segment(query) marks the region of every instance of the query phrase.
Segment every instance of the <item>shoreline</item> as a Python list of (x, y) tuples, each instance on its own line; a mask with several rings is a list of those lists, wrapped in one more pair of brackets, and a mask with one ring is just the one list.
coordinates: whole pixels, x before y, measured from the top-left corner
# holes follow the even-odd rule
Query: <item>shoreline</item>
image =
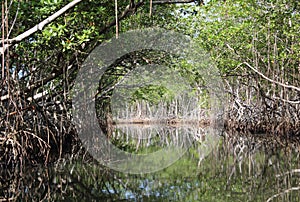
[(198, 126), (196, 125), (203, 126), (207, 126), (211, 125), (211, 121), (208, 119), (199, 119), (201, 120), (193, 119), (184, 119), (174, 118), (156, 119), (151, 119), (145, 118), (147, 119), (118, 119), (114, 121), (113, 120), (113, 125), (170, 125), (174, 126), (181, 125), (189, 125)]

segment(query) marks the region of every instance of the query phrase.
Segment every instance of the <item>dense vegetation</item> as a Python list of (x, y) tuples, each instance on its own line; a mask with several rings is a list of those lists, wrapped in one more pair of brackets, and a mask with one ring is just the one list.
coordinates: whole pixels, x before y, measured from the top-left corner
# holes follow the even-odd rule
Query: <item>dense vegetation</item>
[(235, 128), (246, 131), (250, 130), (254, 133), (262, 133), (269, 132), (275, 135), (299, 135), (299, 78), (300, 65), (299, 60), (300, 49), (299, 44), (299, 24), (300, 20), (299, 11), (299, 1), (280, 1), (227, 1), (224, 3), (211, 1), (207, 7), (202, 7), (192, 11), (196, 12), (195, 17), (190, 17), (184, 18), (183, 23), (189, 24), (191, 28), (186, 33), (195, 35), (197, 40), (209, 51), (217, 64), (226, 84), (226, 88), (230, 96), (230, 101), (227, 122), (229, 128)]
[[(79, 68), (92, 50), (106, 40), (129, 30), (154, 26), (176, 31), (189, 35), (205, 50), (209, 53), (216, 64), (224, 81), (230, 102), (225, 115), (227, 129), (256, 133), (270, 133), (275, 135), (298, 136), (300, 132), (299, 88), (300, 54), (299, 34), (300, 28), (300, 3), (296, 0), (288, 1), (282, 0), (270, 1), (258, 0), (232, 1), (234, 0), (208, 2), (183, 0), (176, 4), (171, 1), (119, 1), (117, 5), (108, 0), (71, 1), (59, 0), (25, 1), (2, 1), (1, 46), (1, 74), (0, 161), (12, 166), (16, 163), (47, 163), (67, 153), (73, 153), (78, 150), (79, 143), (74, 126), (72, 124), (70, 91)], [(100, 85), (110, 86), (115, 85), (117, 80), (139, 64), (147, 64), (149, 60), (142, 56), (157, 57), (157, 53), (148, 52), (141, 54), (132, 53), (122, 59), (128, 63), (117, 61), (109, 70), (104, 78), (100, 81)], [(170, 93), (161, 88), (153, 88), (136, 90), (136, 101), (158, 103), (164, 94)], [(104, 99), (99, 98), (99, 117), (103, 119), (105, 126), (109, 113), (109, 92)], [(36, 27), (34, 31), (26, 36), (21, 35), (69, 3), (75, 3), (56, 18)], [(194, 82), (199, 83), (199, 74), (187, 65), (172, 65)], [(158, 60), (158, 64), (170, 63), (170, 57), (160, 52), (164, 59)], [(115, 8), (119, 17), (115, 20)]]

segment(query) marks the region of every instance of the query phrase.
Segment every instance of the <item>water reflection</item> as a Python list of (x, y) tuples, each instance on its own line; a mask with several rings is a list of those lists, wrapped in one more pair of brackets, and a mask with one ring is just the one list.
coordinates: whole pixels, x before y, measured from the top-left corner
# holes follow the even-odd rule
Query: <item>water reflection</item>
[[(197, 141), (193, 141), (187, 153), (173, 165), (159, 172), (140, 175), (131, 175), (116, 172), (103, 167), (90, 158), (64, 159), (51, 166), (28, 168), (24, 170), (1, 170), (0, 181), (0, 201), (13, 200), (55, 201), (66, 200), (74, 201), (79, 199), (83, 201), (300, 201), (300, 185), (299, 144), (260, 137), (225, 134), (220, 140), (217, 146), (207, 155), (203, 155), (203, 145), (208, 145), (206, 141), (210, 132), (198, 128), (190, 129), (173, 127), (161, 129), (148, 127), (130, 126), (121, 126), (114, 134), (118, 140), (128, 139), (127, 146), (122, 149), (131, 149), (135, 152), (150, 152), (171, 142), (176, 143), (176, 136), (180, 141), (180, 134), (186, 131), (195, 138), (197, 130), (202, 132)], [(156, 140), (148, 140), (151, 133), (151, 138)], [(163, 131), (167, 137), (162, 136)], [(145, 149), (152, 146), (152, 149)]]
[[(156, 150), (171, 146), (175, 147), (188, 148), (192, 145), (192, 142), (196, 141), (200, 143), (206, 144), (210, 143), (211, 144), (216, 143), (219, 139), (219, 135), (210, 131), (213, 130), (209, 127), (204, 127), (189, 125), (156, 125), (134, 124), (121, 124), (116, 126), (115, 132), (113, 134), (113, 138), (115, 141), (122, 142), (122, 145), (130, 145), (133, 147), (131, 149), (138, 153), (144, 150)], [(210, 142), (209, 140), (213, 140), (215, 142)], [(126, 149), (129, 150), (129, 148)]]

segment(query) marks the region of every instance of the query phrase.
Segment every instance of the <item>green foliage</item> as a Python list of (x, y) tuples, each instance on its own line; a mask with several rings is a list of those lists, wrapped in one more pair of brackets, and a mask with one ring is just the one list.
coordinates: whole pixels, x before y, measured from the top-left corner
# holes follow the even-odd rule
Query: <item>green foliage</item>
[(137, 89), (133, 94), (132, 97), (131, 96), (133, 102), (139, 100), (144, 100), (149, 101), (150, 104), (158, 104), (158, 102), (162, 100), (166, 100), (171, 99), (175, 97), (174, 92), (172, 92), (165, 87), (165, 86), (152, 85), (148, 85)]
[[(300, 48), (297, 46), (300, 17), (299, 16), (299, 1), (291, 1), (287, 2), (283, 0), (279, 1), (258, 1), (248, 0), (246, 1), (227, 1), (224, 3), (221, 1), (210, 1), (207, 5), (197, 9), (197, 15), (189, 15), (183, 18), (179, 18), (179, 25), (183, 24), (189, 26), (184, 29), (179, 26), (179, 30), (183, 30), (190, 35), (195, 37), (205, 50), (209, 51), (212, 57), (217, 63), (221, 72), (225, 73), (238, 72), (237, 66), (244, 61), (251, 61), (257, 52), (261, 55), (260, 62), (262, 67), (267, 67), (266, 63), (277, 63), (278, 65), (288, 67), (286, 60), (299, 57)], [(189, 11), (196, 8), (191, 6), (186, 6), (185, 10)]]

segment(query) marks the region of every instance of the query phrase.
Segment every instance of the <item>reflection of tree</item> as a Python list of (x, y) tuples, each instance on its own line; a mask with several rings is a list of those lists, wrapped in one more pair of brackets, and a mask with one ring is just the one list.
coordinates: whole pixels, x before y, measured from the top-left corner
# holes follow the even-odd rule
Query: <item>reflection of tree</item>
[(132, 124), (126, 125), (122, 124), (118, 124), (115, 131), (112, 136), (114, 140), (117, 140), (117, 142), (121, 142), (120, 146), (123, 147), (126, 145), (130, 146), (130, 151), (134, 151), (138, 153), (142, 152), (143, 153), (148, 151), (152, 152), (161, 148), (174, 146), (177, 147), (188, 148), (191, 143), (196, 140), (197, 142), (205, 144), (205, 142), (207, 133), (206, 128), (196, 127), (192, 125), (180, 125), (174, 126), (154, 125)]
[[(206, 166), (206, 161), (211, 161), (215, 166), (212, 176), (217, 175), (221, 178), (216, 180), (215, 183), (207, 183), (207, 188), (213, 193), (217, 194), (220, 198), (226, 196), (233, 195), (238, 200), (263, 201), (267, 200), (271, 196), (279, 190), (284, 190), (299, 183), (299, 178), (294, 176), (280, 175), (298, 166), (298, 160), (295, 154), (299, 149), (292, 150), (290, 154), (285, 153), (287, 149), (296, 148), (297, 142), (289, 141), (288, 145), (284, 145), (285, 139), (280, 139), (274, 140), (270, 135), (269, 137), (263, 136), (257, 137), (249, 136), (239, 137), (226, 134), (222, 146), (205, 160), (200, 164)], [(288, 200), (295, 201), (298, 196), (287, 193), (286, 197), (296, 197)], [(203, 176), (200, 178), (203, 180), (207, 180), (211, 174), (205, 174), (202, 172)], [(221, 193), (214, 192), (215, 189), (221, 190)], [(224, 158), (221, 162), (217, 162), (219, 158)], [(201, 166), (201, 170), (208, 171)]]
[[(68, 200), (97, 201), (116, 201), (130, 199), (137, 201), (143, 200), (148, 201), (265, 201), (270, 198), (286, 201), (298, 201), (300, 195), (296, 190), (299, 185), (299, 172), (298, 168), (299, 162), (297, 151), (298, 144), (292, 142), (288, 143), (289, 147), (284, 146), (280, 140), (268, 141), (266, 137), (256, 138), (252, 137), (237, 137), (226, 134), (221, 144), (202, 160), (200, 166), (197, 166), (197, 161), (201, 155), (197, 149), (203, 143), (195, 141), (193, 145), (185, 155), (171, 166), (155, 173), (139, 175), (130, 175), (116, 172), (109, 170), (90, 160), (62, 161), (49, 167), (36, 167), (26, 170), (12, 172), (4, 169), (0, 169), (0, 199), (5, 201), (9, 199), (35, 201), (45, 200), (54, 201)], [(287, 148), (295, 148), (296, 151), (292, 150), (288, 152)]]
[(121, 181), (114, 177), (113, 173), (103, 168), (97, 164), (84, 164), (86, 163), (78, 164), (70, 164), (70, 162), (57, 163), (56, 167), (46, 168), (33, 168), (21, 174), (19, 173), (11, 173), (8, 171), (4, 174), (5, 178), (1, 178), (1, 184), (0, 201), (9, 199), (16, 200), (24, 199), (32, 201), (37, 201), (46, 200), (55, 201), (80, 199), (84, 201), (101, 201), (109, 199), (113, 200), (116, 199), (120, 199), (119, 189), (124, 189), (124, 185)]

